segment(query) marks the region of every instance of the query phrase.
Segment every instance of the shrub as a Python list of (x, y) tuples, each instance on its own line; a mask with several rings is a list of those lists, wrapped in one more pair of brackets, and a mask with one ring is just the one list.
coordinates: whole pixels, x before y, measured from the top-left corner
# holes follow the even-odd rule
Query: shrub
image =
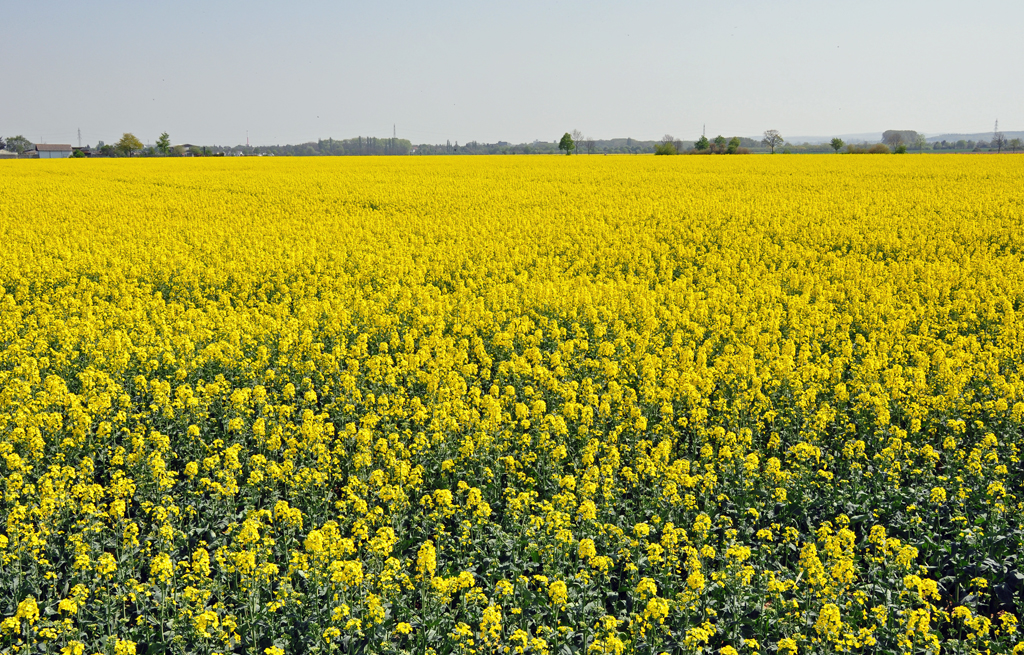
[(889, 154), (890, 152), (889, 148), (884, 144), (879, 143), (868, 147), (849, 144), (846, 147), (848, 154)]

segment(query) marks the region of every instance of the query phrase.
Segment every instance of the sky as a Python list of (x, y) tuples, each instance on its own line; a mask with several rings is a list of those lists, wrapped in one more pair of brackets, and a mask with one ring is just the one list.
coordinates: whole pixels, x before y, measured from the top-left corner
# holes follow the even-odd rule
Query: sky
[(148, 144), (167, 131), (173, 143), (270, 145), (362, 136), (399, 136), (415, 143), (552, 141), (574, 128), (595, 139), (623, 137), (696, 139), (700, 134), (754, 136), (773, 128), (785, 135), (840, 135), (910, 128), (927, 134), (989, 132), (997, 119), (1003, 131), (1024, 130), (1024, 38), (1024, 3), (1019, 0), (846, 1), (728, 0), (653, 2), (560, 1), (556, 0), (404, 2), (213, 0), (89, 0), (1, 0), (5, 28), (0, 43), (0, 135), (22, 134), (33, 142), (78, 144), (111, 143), (129, 131)]

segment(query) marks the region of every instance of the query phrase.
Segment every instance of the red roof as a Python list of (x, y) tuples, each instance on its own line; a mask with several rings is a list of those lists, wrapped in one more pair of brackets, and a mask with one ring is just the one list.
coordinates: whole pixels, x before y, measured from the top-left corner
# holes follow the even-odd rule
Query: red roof
[(71, 151), (73, 147), (69, 144), (37, 144), (35, 147), (36, 151)]

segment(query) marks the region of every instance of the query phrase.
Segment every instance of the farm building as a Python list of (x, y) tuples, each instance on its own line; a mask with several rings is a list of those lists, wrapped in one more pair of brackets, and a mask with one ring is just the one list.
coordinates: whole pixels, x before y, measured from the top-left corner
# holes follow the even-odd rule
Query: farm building
[(71, 156), (73, 147), (69, 144), (37, 144), (35, 148), (40, 159), (55, 158), (67, 158)]

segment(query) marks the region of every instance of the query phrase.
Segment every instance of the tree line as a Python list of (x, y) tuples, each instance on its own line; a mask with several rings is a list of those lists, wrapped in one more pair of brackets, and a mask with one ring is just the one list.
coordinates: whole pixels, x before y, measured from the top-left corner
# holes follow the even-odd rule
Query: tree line
[(691, 143), (681, 141), (669, 134), (665, 134), (654, 150), (654, 155), (701, 154), (715, 155), (751, 154), (755, 148), (762, 146), (774, 154), (775, 150), (785, 141), (782, 136), (777, 130), (771, 129), (764, 132), (761, 142), (745, 137), (734, 136), (728, 139), (721, 134), (712, 139), (703, 134), (697, 139)]
[[(838, 136), (826, 144), (789, 144), (777, 129), (765, 130), (762, 140), (736, 136), (729, 138), (719, 135), (712, 140), (703, 135), (692, 141), (682, 141), (667, 133), (660, 141), (646, 141), (627, 138), (601, 140), (586, 136), (579, 129), (564, 133), (559, 141), (516, 144), (468, 142), (460, 146), (458, 142), (413, 145), (410, 140), (397, 138), (359, 137), (338, 140), (331, 138), (293, 145), (255, 146), (201, 146), (190, 144), (172, 145), (168, 132), (162, 133), (154, 145), (146, 146), (133, 133), (126, 133), (114, 144), (98, 143), (95, 149), (90, 146), (73, 149), (73, 156), (134, 157), (247, 155), (252, 156), (349, 156), (519, 154), (647, 154), (664, 155), (687, 154), (748, 154), (755, 151), (775, 153), (780, 149), (784, 154), (796, 153), (845, 152), (849, 154), (901, 154), (910, 151), (1002, 151), (1018, 152), (1024, 149), (1021, 138), (1008, 139), (997, 130), (990, 141), (959, 140), (928, 143), (923, 135), (913, 130), (886, 130), (877, 144), (847, 144)], [(35, 145), (22, 135), (0, 138), (0, 150), (9, 150), (20, 155), (33, 149)]]

